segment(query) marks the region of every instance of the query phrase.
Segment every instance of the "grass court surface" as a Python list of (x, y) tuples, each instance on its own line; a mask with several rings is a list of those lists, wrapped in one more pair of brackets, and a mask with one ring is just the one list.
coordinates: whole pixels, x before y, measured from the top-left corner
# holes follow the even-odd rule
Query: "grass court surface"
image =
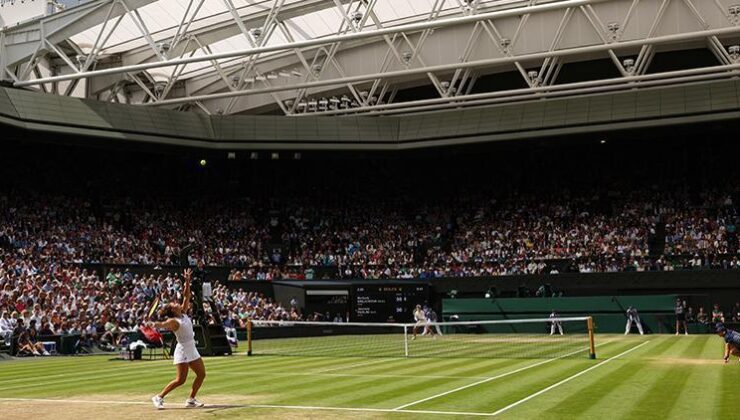
[(740, 412), (737, 379), (740, 375), (740, 363), (735, 359), (727, 366), (721, 362), (723, 343), (718, 336), (635, 336), (597, 335), (597, 360), (590, 360), (586, 357), (546, 358), (391, 358), (262, 356), (247, 357), (240, 354), (229, 358), (205, 358), (208, 374), (199, 398), (208, 405), (201, 409), (186, 409), (182, 407), (192, 380), (167, 397), (165, 411), (156, 411), (148, 400), (175, 375), (171, 361), (111, 361), (109, 356), (66, 357), (26, 359), (0, 362), (0, 412), (3, 418), (85, 419), (90, 418), (165, 418), (299, 418), (332, 419), (348, 418), (429, 419), (498, 417), (504, 419), (534, 418), (565, 419), (580, 418), (623, 419), (719, 419), (736, 418)]

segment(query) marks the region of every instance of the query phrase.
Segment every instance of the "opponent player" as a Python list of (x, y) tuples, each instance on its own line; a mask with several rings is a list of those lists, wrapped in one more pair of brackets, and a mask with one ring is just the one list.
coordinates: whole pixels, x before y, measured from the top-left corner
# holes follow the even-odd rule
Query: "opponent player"
[(560, 316), (554, 309), (549, 316), (551, 326), (550, 333), (551, 336), (555, 334), (556, 330), (559, 331), (559, 334), (562, 335), (564, 334), (562, 324), (563, 323), (559, 320)]
[(157, 409), (164, 409), (164, 399), (168, 393), (185, 383), (188, 373), (188, 369), (192, 369), (196, 376), (189, 397), (184, 403), (187, 408), (203, 407), (205, 405), (196, 399), (196, 395), (206, 377), (205, 365), (196, 348), (192, 320), (186, 315), (190, 307), (192, 270), (188, 269), (183, 272), (184, 282), (183, 300), (181, 304), (169, 303), (160, 311), (160, 317), (168, 319), (166, 321), (150, 323), (154, 328), (172, 330), (177, 340), (177, 345), (174, 352), (174, 364), (177, 369), (177, 377), (164, 387), (161, 393), (152, 397), (152, 402)]
[(736, 331), (727, 328), (721, 323), (717, 323), (715, 329), (717, 334), (723, 338), (725, 342), (724, 360), (725, 364), (729, 362), (730, 354), (740, 358), (740, 334)]
[(625, 335), (629, 334), (633, 322), (637, 327), (640, 334), (641, 335), (645, 334), (644, 333), (639, 314), (636, 308), (629, 306), (626, 312), (627, 318), (627, 322), (625, 331)]
[(423, 331), (426, 331), (427, 325), (426, 321), (426, 317), (422, 308), (421, 305), (417, 304), (413, 313), (415, 322), (416, 322), (412, 330), (413, 333), (412, 340), (415, 340), (417, 333), (419, 327), (423, 327)]
[(438, 316), (435, 311), (431, 308), (429, 308), (429, 312), (427, 317), (429, 321), (430, 326), (429, 327), (432, 332), (433, 333), (437, 333), (435, 334), (441, 336), (443, 335), (441, 330), (438, 324), (437, 325), (438, 317)]

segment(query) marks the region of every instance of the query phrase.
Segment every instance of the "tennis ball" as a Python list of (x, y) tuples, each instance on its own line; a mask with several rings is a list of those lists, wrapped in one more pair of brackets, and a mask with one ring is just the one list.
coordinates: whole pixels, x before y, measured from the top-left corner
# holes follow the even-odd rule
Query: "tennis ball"
[(205, 159), (201, 159), (203, 160), (199, 160), (201, 161), (199, 162), (201, 166), (205, 166), (207, 165), (207, 161)]

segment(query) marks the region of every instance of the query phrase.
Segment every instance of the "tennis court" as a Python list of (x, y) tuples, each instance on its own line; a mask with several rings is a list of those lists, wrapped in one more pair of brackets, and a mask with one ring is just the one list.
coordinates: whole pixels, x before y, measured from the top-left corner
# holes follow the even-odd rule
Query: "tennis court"
[(243, 356), (207, 359), (208, 376), (202, 394), (206, 409), (181, 409), (188, 388), (182, 387), (166, 399), (168, 409), (160, 412), (153, 409), (148, 399), (174, 374), (170, 361), (112, 362), (109, 356), (71, 357), (7, 361), (0, 363), (0, 411), (12, 417), (31, 414), (38, 418), (217, 418), (221, 417), (284, 418), (453, 418), (497, 416), (503, 418), (598, 418), (732, 418), (740, 409), (734, 390), (740, 363), (723, 364), (721, 358), (722, 343), (716, 336), (623, 336), (597, 335), (597, 360), (580, 357), (528, 358), (458, 358)]

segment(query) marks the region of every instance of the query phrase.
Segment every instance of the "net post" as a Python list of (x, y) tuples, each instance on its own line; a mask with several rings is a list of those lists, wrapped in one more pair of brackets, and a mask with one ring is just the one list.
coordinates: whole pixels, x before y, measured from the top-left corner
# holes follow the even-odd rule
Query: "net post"
[(589, 316), (587, 319), (588, 332), (589, 338), (589, 357), (590, 359), (594, 359), (596, 358), (595, 347), (594, 334), (594, 330), (593, 317)]
[(247, 338), (248, 346), (247, 355), (250, 356), (252, 355), (252, 320), (248, 318), (247, 325)]
[(408, 345), (408, 329), (407, 325), (405, 325), (403, 326), (404, 332), (404, 349), (405, 357), (407, 357), (409, 356)]

